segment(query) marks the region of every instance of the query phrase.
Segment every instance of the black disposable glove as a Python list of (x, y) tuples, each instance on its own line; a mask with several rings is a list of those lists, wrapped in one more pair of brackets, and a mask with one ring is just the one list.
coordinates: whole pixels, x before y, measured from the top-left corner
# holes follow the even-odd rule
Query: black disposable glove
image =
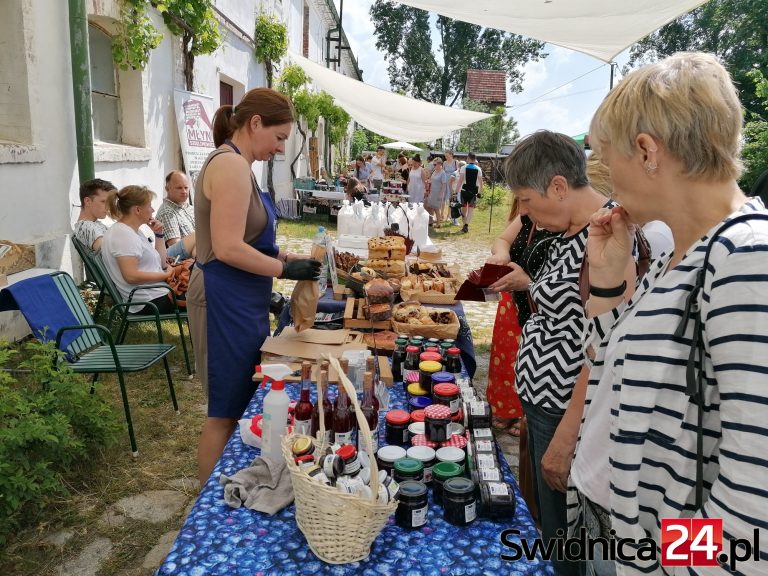
[(312, 259), (298, 259), (285, 262), (283, 266), (283, 273), (279, 278), (293, 280), (317, 280), (319, 277), (321, 265), (319, 261)]

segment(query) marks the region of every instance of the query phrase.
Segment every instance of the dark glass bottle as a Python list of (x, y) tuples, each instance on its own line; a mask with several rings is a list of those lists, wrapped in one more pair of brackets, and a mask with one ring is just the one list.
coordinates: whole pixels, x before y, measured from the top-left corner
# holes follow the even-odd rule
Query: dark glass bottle
[(406, 354), (407, 338), (397, 338), (395, 342), (396, 346), (392, 358), (392, 366), (393, 380), (396, 382), (402, 382), (402, 372)]
[(317, 383), (318, 387), (318, 398), (313, 408), (311, 426), (311, 435), (316, 438), (320, 428), (320, 403), (322, 403), (324, 414), (325, 436), (325, 444), (330, 445), (333, 439), (333, 418), (334, 408), (328, 396), (328, 371), (322, 369), (322, 364)]
[[(338, 393), (334, 405), (333, 420), (334, 444), (352, 444), (354, 439), (355, 423), (355, 415), (349, 397), (340, 381), (337, 387)], [(340, 362), (342, 369), (345, 373), (348, 368), (348, 360), (342, 358)]]
[(300, 398), (294, 409), (294, 433), (301, 434), (307, 435), (311, 434), (311, 423), (313, 408), (310, 398), (312, 364), (308, 361), (303, 361), (301, 371), (301, 379)]
[[(371, 431), (372, 447), (372, 452), (371, 456), (375, 455), (378, 450), (378, 432), (379, 414), (378, 409), (374, 406), (375, 394), (374, 395), (373, 373), (369, 371), (364, 372), (363, 387), (363, 397), (361, 405), (361, 411), (365, 417)], [(363, 450), (367, 450), (367, 448), (361, 440), (358, 431), (358, 451)]]

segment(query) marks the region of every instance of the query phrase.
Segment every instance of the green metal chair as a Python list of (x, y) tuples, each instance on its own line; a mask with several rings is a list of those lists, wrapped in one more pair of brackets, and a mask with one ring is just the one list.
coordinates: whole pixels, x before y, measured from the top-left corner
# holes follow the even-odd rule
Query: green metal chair
[[(108, 326), (113, 326), (117, 319), (116, 341), (119, 345), (125, 340), (129, 326), (135, 323), (141, 323), (154, 322), (156, 316), (149, 314), (129, 314), (128, 310), (132, 303), (133, 297), (136, 292), (152, 288), (166, 288), (176, 304), (175, 294), (166, 283), (157, 283), (138, 286), (132, 290), (127, 301), (123, 297), (117, 288), (105, 267), (101, 255), (95, 255), (76, 238), (72, 235), (72, 243), (83, 261), (89, 275), (93, 278), (100, 290), (100, 294), (93, 317), (98, 317), (105, 293), (109, 296), (115, 304), (110, 311)], [(186, 311), (180, 310), (176, 305), (174, 313), (160, 314), (160, 321), (175, 321), (179, 330), (181, 344), (187, 370), (190, 377), (194, 374), (194, 368), (191, 362), (185, 338), (182, 320), (188, 324), (188, 316)]]
[[(133, 426), (124, 377), (125, 373), (147, 370), (161, 359), (163, 362), (171, 399), (176, 415), (179, 410), (167, 356), (176, 346), (163, 343), (159, 316), (155, 307), (154, 319), (157, 330), (158, 343), (129, 345), (115, 344), (111, 332), (103, 325), (95, 324), (86, 306), (72, 277), (64, 272), (53, 272), (51, 277), (58, 288), (71, 313), (79, 323), (75, 325), (65, 326), (58, 329), (55, 338), (56, 348), (65, 353), (65, 360), (75, 372), (94, 374), (94, 381), (98, 375), (104, 373), (117, 373), (133, 456), (137, 456), (138, 452)], [(74, 340), (62, 347), (62, 339), (65, 334), (72, 331), (82, 332)], [(46, 318), (27, 319), (38, 326), (47, 325)], [(121, 307), (129, 304), (116, 304)]]

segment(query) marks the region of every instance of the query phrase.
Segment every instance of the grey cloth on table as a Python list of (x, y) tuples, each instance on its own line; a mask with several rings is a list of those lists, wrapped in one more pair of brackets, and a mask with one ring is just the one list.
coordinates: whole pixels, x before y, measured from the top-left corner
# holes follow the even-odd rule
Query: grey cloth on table
[(247, 508), (272, 515), (294, 502), (294, 496), (290, 474), (284, 462), (257, 457), (248, 468), (244, 468), (231, 476), (220, 474), (219, 483), (224, 486), (224, 501), (230, 506), (236, 508), (243, 506)]

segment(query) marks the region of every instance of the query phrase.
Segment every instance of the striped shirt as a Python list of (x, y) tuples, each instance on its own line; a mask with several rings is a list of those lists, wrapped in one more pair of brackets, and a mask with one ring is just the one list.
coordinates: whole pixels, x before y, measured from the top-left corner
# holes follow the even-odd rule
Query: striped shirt
[[(704, 504), (702, 510), (695, 510), (696, 448), (698, 408), (686, 394), (686, 367), (694, 324), (689, 321), (683, 338), (674, 336), (709, 242), (709, 234), (693, 245), (675, 268), (667, 271), (669, 256), (656, 260), (627, 305), (590, 320), (585, 335), (585, 345), (598, 344), (589, 382), (583, 419), (590, 419), (590, 406), (604, 372), (612, 371), (609, 429), (604, 440), (609, 460), (611, 521), (617, 537), (638, 540), (650, 537), (659, 547), (661, 518), (698, 517), (723, 518), (723, 547), (728, 552), (730, 539), (743, 538), (753, 543), (755, 527), (760, 529), (764, 548), (759, 555), (762, 565), (750, 560), (736, 566), (741, 574), (765, 574), (768, 560), (768, 459), (765, 448), (768, 443), (768, 273), (768, 222), (756, 220), (734, 225), (715, 240), (700, 302), (705, 344), (704, 437)], [(656, 560), (616, 561), (619, 574), (659, 574), (724, 573), (722, 568), (662, 568)], [(603, 363), (609, 343), (615, 337), (620, 351), (611, 367)], [(574, 489), (569, 490), (569, 522), (576, 522), (579, 512)], [(746, 203), (738, 213), (765, 210), (759, 198)]]

